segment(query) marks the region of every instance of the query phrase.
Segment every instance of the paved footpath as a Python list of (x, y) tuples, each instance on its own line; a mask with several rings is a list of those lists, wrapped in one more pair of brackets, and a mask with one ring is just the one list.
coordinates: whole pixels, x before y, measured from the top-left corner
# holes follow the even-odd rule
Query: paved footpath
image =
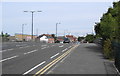
[(98, 45), (91, 43), (85, 43), (81, 44), (67, 57), (63, 60), (50, 70), (47, 74), (116, 74), (116, 71), (113, 65), (114, 62), (112, 61), (110, 61), (106, 59), (104, 59), (102, 52), (102, 48)]

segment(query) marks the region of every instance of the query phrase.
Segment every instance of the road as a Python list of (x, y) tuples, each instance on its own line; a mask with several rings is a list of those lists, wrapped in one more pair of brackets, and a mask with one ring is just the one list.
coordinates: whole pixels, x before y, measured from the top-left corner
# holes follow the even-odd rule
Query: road
[[(36, 42), (38, 43), (32, 42), (6, 42), (8, 43), (3, 43), (2, 46), (2, 51), (1, 49), (0, 53), (2, 53), (2, 60), (0, 60), (0, 63), (2, 63), (2, 74), (19, 74), (23, 75), (30, 74), (35, 74), (41, 69), (51, 62), (55, 60), (55, 59), (59, 57), (55, 62), (57, 63), (59, 59), (60, 60), (67, 56), (68, 52), (69, 53), (71, 52), (67, 50), (74, 48), (76, 44), (67, 44), (53, 43), (49, 44), (51, 43), (40, 43)], [(63, 56), (62, 56), (61, 55), (65, 55)], [(60, 56), (62, 57), (60, 58)]]

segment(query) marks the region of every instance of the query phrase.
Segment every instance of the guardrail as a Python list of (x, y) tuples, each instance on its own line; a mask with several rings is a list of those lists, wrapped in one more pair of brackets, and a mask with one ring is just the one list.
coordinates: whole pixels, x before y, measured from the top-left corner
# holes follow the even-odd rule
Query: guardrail
[(119, 72), (120, 72), (120, 43), (114, 42), (113, 43), (114, 50), (115, 56), (115, 65)]

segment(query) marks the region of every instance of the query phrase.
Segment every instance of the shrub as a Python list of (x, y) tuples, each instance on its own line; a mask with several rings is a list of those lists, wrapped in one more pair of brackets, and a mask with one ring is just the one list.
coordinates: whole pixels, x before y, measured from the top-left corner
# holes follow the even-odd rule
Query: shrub
[(111, 58), (113, 58), (113, 54), (111, 41), (110, 39), (106, 39), (104, 42), (103, 47), (103, 51), (105, 58), (113, 59)]

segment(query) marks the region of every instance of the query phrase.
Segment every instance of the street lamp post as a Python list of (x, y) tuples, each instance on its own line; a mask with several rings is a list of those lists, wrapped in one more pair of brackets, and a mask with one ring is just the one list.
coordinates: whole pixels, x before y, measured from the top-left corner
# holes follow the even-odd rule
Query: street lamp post
[(41, 11), (23, 11), (26, 12), (30, 12), (32, 15), (32, 25), (31, 34), (31, 38), (33, 41), (33, 21), (34, 17), (33, 19), (34, 16), (33, 16), (35, 12), (43, 12)]
[(56, 39), (57, 37), (57, 25), (61, 23), (56, 23)]

